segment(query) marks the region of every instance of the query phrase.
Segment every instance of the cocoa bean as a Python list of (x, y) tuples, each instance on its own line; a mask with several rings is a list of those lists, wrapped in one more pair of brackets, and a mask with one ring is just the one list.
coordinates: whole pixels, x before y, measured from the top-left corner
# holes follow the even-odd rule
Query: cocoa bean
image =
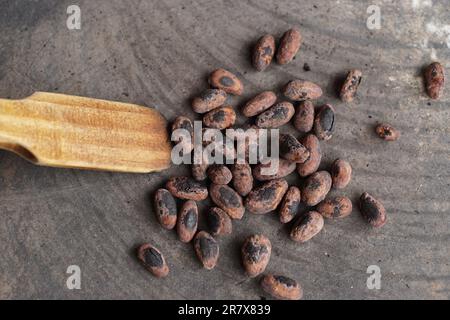
[(253, 181), (252, 170), (249, 164), (245, 163), (246, 164), (236, 164), (232, 166), (233, 186), (236, 191), (242, 196), (246, 196), (253, 188)]
[(236, 75), (224, 69), (217, 69), (210, 74), (209, 81), (210, 85), (214, 88), (220, 89), (228, 93), (236, 95), (242, 95), (243, 91), (243, 87), (242, 82), (238, 79)]
[(227, 94), (224, 90), (218, 89), (206, 89), (200, 96), (193, 99), (192, 103), (192, 107), (194, 112), (202, 114), (210, 111), (223, 105), (227, 98)]
[(298, 131), (306, 133), (311, 131), (313, 127), (314, 122), (314, 118), (315, 112), (313, 103), (308, 100), (302, 102), (296, 107), (296, 111), (293, 122), (294, 126)]
[[(256, 180), (263, 181), (273, 180), (286, 177), (290, 174), (295, 171), (296, 167), (296, 163), (283, 159), (275, 159), (273, 160), (269, 160), (268, 162), (254, 166), (253, 171), (253, 175)], [(263, 173), (264, 171), (269, 170), (269, 167), (277, 165), (274, 162), (278, 161), (278, 170), (271, 174)]]
[(233, 219), (241, 219), (245, 211), (245, 208), (241, 196), (237, 192), (227, 185), (223, 185), (211, 184), (210, 189), (210, 195), (213, 202), (219, 207), (223, 210)]
[(230, 170), (224, 165), (211, 165), (208, 169), (207, 173), (209, 178), (215, 184), (221, 184), (225, 185), (229, 183), (232, 179), (232, 174)]
[(181, 199), (199, 201), (205, 200), (208, 196), (208, 191), (206, 187), (198, 182), (188, 177), (182, 176), (180, 177), (174, 177), (170, 178), (168, 182), (166, 183), (166, 187), (173, 196)]
[(360, 70), (354, 69), (355, 70), (350, 70), (341, 88), (340, 95), (341, 100), (344, 102), (351, 102), (353, 101), (355, 96), (356, 96), (357, 90), (361, 82), (362, 78), (362, 73)]
[(197, 231), (198, 221), (198, 208), (196, 202), (192, 200), (187, 200), (183, 205), (181, 209), (178, 217), (177, 226), (177, 231), (179, 239), (183, 242), (187, 243), (191, 241)]
[(344, 160), (338, 159), (336, 159), (333, 163), (331, 167), (332, 185), (334, 188), (338, 189), (342, 189), (346, 187), (349, 183), (351, 179), (352, 173), (352, 168), (349, 162)]
[(295, 112), (293, 105), (289, 102), (284, 101), (276, 104), (271, 107), (267, 110), (257, 116), (255, 124), (260, 128), (277, 128), (289, 122), (293, 116)]
[(221, 209), (217, 207), (213, 207), (208, 210), (206, 217), (207, 223), (211, 233), (213, 236), (231, 234), (232, 232), (232, 224), (231, 220), (229, 216), (226, 212)]
[(386, 141), (394, 141), (398, 139), (400, 135), (400, 132), (389, 124), (378, 124), (375, 129), (376, 132), (378, 136), (382, 139)]
[(324, 199), (331, 189), (332, 183), (331, 175), (326, 171), (318, 171), (307, 178), (305, 182), (304, 186), (302, 190), (302, 200), (309, 206), (315, 206)]
[(283, 89), (283, 94), (288, 98), (295, 101), (299, 101), (312, 100), (317, 99), (322, 96), (322, 89), (316, 84), (312, 82), (298, 79), (290, 81)]
[(381, 202), (366, 192), (364, 192), (360, 198), (360, 210), (364, 218), (374, 227), (379, 227), (383, 226), (386, 222), (386, 211), (384, 207)]
[(158, 249), (150, 244), (146, 243), (141, 245), (138, 249), (137, 254), (138, 258), (145, 268), (152, 273), (155, 277), (162, 278), (167, 276), (169, 272), (168, 266), (164, 257)]
[(325, 104), (325, 105), (321, 107), (319, 111), (316, 115), (314, 122), (314, 132), (319, 140), (330, 140), (334, 131), (335, 121), (335, 112), (333, 107), (329, 104)]
[(291, 239), (297, 242), (303, 243), (309, 240), (316, 235), (321, 231), (324, 225), (324, 220), (322, 216), (319, 212), (313, 211), (309, 211), (303, 215), (299, 217), (299, 218), (295, 223), (291, 231), (290, 235)]
[(291, 221), (296, 215), (299, 209), (301, 198), (301, 194), (300, 189), (294, 186), (291, 186), (286, 193), (280, 205), (279, 214), (279, 218), (281, 223), (287, 223)]
[(241, 249), (242, 261), (246, 274), (250, 277), (255, 277), (260, 274), (263, 273), (270, 259), (272, 246), (269, 239), (263, 235), (252, 235), (245, 240), (243, 245)]
[(302, 145), (308, 150), (310, 154), (308, 159), (303, 163), (297, 165), (297, 172), (301, 177), (305, 177), (310, 175), (317, 171), (321, 162), (322, 154), (319, 140), (316, 136), (312, 134), (307, 134), (301, 141)]
[(275, 40), (273, 36), (268, 34), (261, 37), (257, 42), (254, 48), (252, 59), (252, 63), (254, 67), (257, 71), (264, 71), (270, 64), (272, 60), (275, 53)]
[(438, 99), (442, 96), (445, 84), (445, 80), (444, 67), (438, 62), (434, 62), (428, 66), (425, 70), (424, 75), (427, 94), (428, 94), (430, 98), (434, 99)]
[(255, 214), (264, 214), (271, 211), (275, 210), (281, 201), (288, 188), (288, 183), (283, 179), (269, 181), (256, 188), (248, 194), (245, 200), (245, 207), (251, 212)]
[(330, 199), (326, 199), (320, 203), (316, 208), (317, 211), (322, 214), (323, 217), (328, 218), (343, 218), (351, 214), (352, 210), (352, 201), (347, 197), (339, 196)]
[(176, 224), (177, 218), (177, 209), (176, 202), (172, 195), (168, 190), (161, 188), (156, 191), (154, 198), (154, 207), (157, 219), (161, 226), (168, 230), (173, 229)]
[(202, 264), (204, 268), (209, 270), (213, 269), (216, 265), (219, 257), (219, 246), (216, 240), (208, 233), (204, 231), (199, 231), (194, 239), (194, 249), (198, 258)]
[(302, 37), (300, 32), (297, 28), (292, 28), (285, 32), (280, 41), (280, 44), (278, 49), (276, 58), (278, 63), (282, 65), (286, 64), (292, 61), (297, 53), (301, 45), (302, 41)]
[(285, 300), (300, 300), (303, 295), (303, 291), (299, 284), (294, 280), (290, 278), (283, 276), (279, 275), (267, 274), (262, 278), (261, 282), (261, 286), (263, 290), (276, 299)]
[(219, 107), (207, 113), (203, 118), (203, 124), (207, 127), (222, 130), (233, 126), (236, 120), (236, 114), (231, 106), (225, 106), (223, 107)]
[(279, 139), (280, 145), (279, 144), (280, 150), (280, 155), (285, 159), (297, 163), (303, 163), (309, 158), (310, 154), (308, 150), (291, 134), (281, 134)]
[(251, 99), (243, 106), (242, 112), (246, 117), (250, 117), (255, 116), (261, 113), (269, 108), (275, 103), (277, 98), (274, 92), (270, 91), (264, 91)]

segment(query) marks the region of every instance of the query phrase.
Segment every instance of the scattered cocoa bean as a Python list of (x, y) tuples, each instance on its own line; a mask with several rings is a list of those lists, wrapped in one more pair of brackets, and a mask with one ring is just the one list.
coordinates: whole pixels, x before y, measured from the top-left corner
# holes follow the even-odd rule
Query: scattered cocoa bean
[(193, 125), (192, 121), (188, 118), (184, 116), (180, 116), (176, 118), (172, 124), (172, 133), (179, 129), (183, 129), (187, 131), (185, 132), (180, 132), (181, 135), (174, 142), (178, 144), (179, 143), (183, 144), (183, 150), (188, 150), (186, 151), (191, 152), (193, 148), (193, 134), (194, 134), (193, 130)]
[(351, 200), (347, 197), (343, 196), (340, 196), (329, 199), (326, 199), (317, 205), (316, 210), (323, 215), (323, 217), (328, 218), (343, 218), (351, 214), (352, 210), (352, 204)]
[(233, 219), (241, 219), (245, 211), (245, 208), (241, 196), (237, 192), (227, 185), (223, 185), (211, 184), (210, 189), (210, 195), (213, 202), (219, 207), (223, 210)]
[(146, 243), (141, 245), (138, 249), (137, 254), (138, 258), (146, 269), (152, 273), (155, 277), (162, 278), (167, 276), (169, 272), (169, 269), (164, 257), (159, 250), (150, 244)]
[(232, 224), (231, 220), (229, 216), (226, 212), (221, 209), (217, 207), (213, 207), (208, 210), (206, 217), (207, 223), (209, 227), (210, 231), (213, 236), (231, 234), (232, 232)]
[(280, 141), (280, 155), (285, 159), (297, 163), (303, 163), (309, 158), (310, 154), (308, 150), (291, 134), (280, 134), (279, 143)]
[(338, 159), (336, 159), (333, 163), (331, 167), (332, 185), (334, 188), (338, 189), (342, 189), (346, 187), (349, 183), (351, 179), (352, 173), (352, 168), (349, 162), (344, 160)]
[(389, 124), (378, 124), (375, 129), (376, 132), (378, 136), (382, 139), (386, 141), (394, 141), (398, 139), (400, 135), (400, 132)]
[(232, 179), (232, 174), (230, 170), (224, 165), (211, 165), (208, 169), (207, 173), (209, 178), (215, 184), (221, 184), (225, 185), (229, 183)]
[(381, 202), (366, 192), (364, 192), (360, 198), (360, 210), (364, 218), (374, 227), (379, 227), (383, 226), (386, 222), (386, 212), (384, 207)]
[(331, 189), (332, 183), (331, 175), (326, 171), (318, 171), (307, 178), (305, 182), (304, 186), (302, 190), (302, 200), (309, 206), (315, 206), (324, 199)]
[(236, 95), (242, 95), (243, 91), (243, 86), (241, 82), (237, 77), (237, 76), (230, 72), (224, 69), (217, 69), (210, 74), (209, 81), (210, 85), (215, 88), (220, 89), (228, 93)]
[(263, 214), (275, 210), (281, 201), (288, 188), (288, 183), (283, 179), (269, 181), (256, 188), (248, 194), (245, 200), (245, 207), (251, 212), (255, 214)]
[(245, 240), (243, 245), (241, 249), (242, 261), (246, 274), (250, 277), (255, 277), (260, 274), (263, 273), (270, 259), (272, 246), (269, 239), (263, 235), (252, 235)]
[(255, 45), (252, 57), (252, 63), (254, 67), (257, 71), (264, 71), (270, 64), (272, 60), (275, 53), (275, 40), (273, 36), (269, 34), (266, 34), (259, 39)]
[(278, 63), (282, 65), (286, 64), (292, 61), (297, 53), (301, 45), (302, 41), (302, 37), (300, 32), (297, 28), (292, 28), (284, 33), (280, 41), (280, 44), (278, 49), (276, 58)]
[(283, 94), (288, 98), (295, 101), (301, 101), (318, 99), (322, 94), (322, 89), (316, 84), (312, 82), (298, 79), (290, 81), (283, 89)]
[(183, 242), (186, 243), (191, 241), (197, 231), (198, 221), (198, 208), (196, 202), (192, 200), (187, 200), (183, 205), (181, 209), (178, 217), (177, 226), (177, 231), (179, 239)]
[(181, 199), (199, 201), (205, 200), (208, 196), (208, 191), (206, 187), (198, 182), (188, 177), (181, 176), (179, 177), (174, 177), (170, 178), (168, 182), (166, 183), (166, 187), (173, 196)]
[(428, 94), (430, 98), (434, 99), (438, 99), (442, 96), (444, 88), (445, 83), (445, 79), (444, 68), (439, 62), (432, 62), (425, 70), (424, 75), (427, 94)]
[(319, 111), (316, 115), (314, 122), (314, 132), (319, 140), (329, 140), (332, 136), (334, 130), (335, 116), (335, 112), (333, 107), (329, 104), (325, 104), (325, 105), (321, 107)]
[[(296, 167), (295, 163), (288, 160), (283, 159), (279, 159), (269, 160), (268, 162), (254, 166), (253, 171), (253, 175), (256, 180), (263, 181), (273, 180), (286, 177), (290, 174), (295, 171)], [(275, 168), (276, 164), (275, 161), (278, 161), (278, 170), (271, 173), (269, 168), (273, 165)]]
[(289, 102), (284, 101), (276, 104), (267, 110), (257, 116), (255, 124), (260, 128), (277, 128), (289, 122), (293, 116), (295, 112), (293, 105)]
[(236, 118), (236, 114), (231, 106), (225, 106), (223, 107), (219, 107), (207, 113), (203, 118), (203, 124), (208, 127), (217, 129), (222, 130), (230, 127), (235, 124)]
[(351, 102), (353, 101), (355, 96), (356, 96), (357, 90), (361, 82), (362, 78), (362, 73), (360, 70), (354, 69), (355, 70), (350, 70), (342, 86), (340, 93), (340, 97), (343, 102)]
[(171, 193), (165, 189), (161, 188), (156, 191), (154, 198), (154, 207), (157, 219), (163, 228), (167, 229), (173, 229), (176, 224), (177, 218), (177, 209), (176, 202)]
[(296, 215), (298, 211), (300, 204), (301, 198), (301, 194), (300, 189), (294, 186), (291, 186), (286, 193), (280, 205), (279, 214), (279, 218), (281, 223), (287, 223), (291, 221)]
[(310, 100), (300, 102), (296, 108), (296, 111), (293, 122), (294, 126), (298, 131), (306, 133), (311, 131), (313, 127), (314, 122), (314, 118), (315, 112), (313, 103)]
[(299, 218), (295, 223), (291, 231), (290, 235), (291, 239), (297, 242), (303, 243), (309, 240), (316, 235), (321, 231), (324, 225), (324, 220), (322, 216), (319, 212), (313, 211), (309, 211), (303, 215), (299, 217)]
[(301, 177), (305, 177), (310, 175), (317, 171), (321, 162), (322, 154), (320, 146), (320, 142), (316, 136), (312, 134), (307, 134), (301, 141), (302, 145), (308, 150), (310, 154), (308, 159), (303, 163), (297, 165), (297, 172)]
[(303, 291), (299, 284), (294, 280), (290, 278), (284, 276), (278, 275), (268, 274), (263, 277), (261, 281), (261, 285), (262, 289), (274, 298), (282, 300), (300, 300), (303, 295)]
[(250, 117), (255, 116), (261, 113), (269, 108), (275, 103), (277, 98), (274, 92), (270, 91), (264, 91), (251, 99), (243, 106), (242, 112), (246, 117)]
[(252, 190), (253, 186), (253, 181), (252, 170), (248, 162), (243, 164), (234, 164), (231, 169), (233, 178), (233, 187), (241, 196), (245, 196)]
[(224, 90), (218, 89), (206, 89), (200, 96), (193, 99), (192, 103), (192, 107), (194, 112), (202, 114), (210, 111), (223, 105), (227, 98), (227, 94)]
[(198, 258), (201, 262), (204, 268), (209, 270), (213, 269), (216, 265), (218, 260), (219, 254), (219, 246), (216, 240), (208, 233), (204, 231), (199, 231), (194, 239), (194, 247), (196, 254)]

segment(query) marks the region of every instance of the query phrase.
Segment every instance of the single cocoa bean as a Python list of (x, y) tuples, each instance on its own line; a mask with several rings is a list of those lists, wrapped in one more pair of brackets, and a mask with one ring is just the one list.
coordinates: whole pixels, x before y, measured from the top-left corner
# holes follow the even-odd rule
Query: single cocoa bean
[(164, 257), (159, 250), (150, 244), (148, 243), (140, 245), (137, 251), (137, 256), (140, 261), (146, 269), (152, 273), (155, 277), (162, 278), (167, 276), (169, 272), (168, 266)]
[(351, 179), (352, 173), (352, 168), (349, 162), (344, 160), (338, 159), (336, 159), (333, 163), (331, 167), (332, 185), (334, 188), (338, 189), (342, 189), (346, 187), (349, 183)]
[[(295, 171), (296, 167), (295, 163), (288, 160), (283, 159), (279, 159), (269, 160), (268, 162), (254, 166), (253, 171), (253, 175), (256, 180), (263, 181), (273, 180), (286, 177), (290, 174)], [(272, 171), (272, 170), (276, 169), (276, 163), (274, 163), (278, 161), (278, 170)], [(268, 169), (272, 167), (275, 169)]]
[(266, 236), (262, 235), (252, 235), (245, 240), (243, 245), (241, 249), (242, 261), (246, 274), (250, 277), (255, 277), (260, 274), (263, 273), (270, 259), (272, 246), (270, 240)]
[(343, 102), (352, 102), (356, 96), (357, 90), (361, 82), (362, 78), (362, 73), (360, 70), (354, 69), (355, 70), (350, 70), (342, 86), (340, 93), (340, 97)]
[(206, 89), (200, 96), (193, 99), (192, 103), (192, 107), (194, 112), (202, 114), (210, 111), (223, 105), (227, 98), (227, 94), (224, 90), (218, 89)]
[(223, 107), (219, 107), (207, 113), (203, 118), (203, 124), (208, 127), (217, 129), (222, 130), (233, 126), (236, 120), (236, 114), (231, 106), (225, 106)]
[(322, 89), (317, 84), (307, 81), (298, 79), (290, 81), (283, 89), (283, 94), (288, 98), (295, 101), (315, 100), (322, 96)]
[(294, 280), (290, 278), (283, 276), (279, 275), (267, 274), (262, 278), (261, 282), (261, 286), (263, 290), (271, 296), (276, 299), (285, 300), (300, 300), (303, 295), (303, 291), (299, 284)]
[(319, 140), (328, 140), (331, 138), (334, 131), (335, 117), (335, 112), (333, 107), (329, 104), (325, 104), (325, 105), (321, 107), (319, 111), (316, 115), (314, 122), (314, 132)]
[(305, 182), (304, 186), (302, 190), (302, 200), (309, 206), (314, 206), (325, 199), (326, 195), (328, 194), (330, 190), (332, 185), (332, 181), (331, 176), (327, 171), (318, 171), (307, 178)]
[(277, 98), (274, 92), (270, 91), (264, 91), (251, 99), (243, 106), (242, 112), (246, 117), (250, 117), (255, 116), (261, 113), (269, 108), (275, 103)]
[(199, 231), (194, 239), (194, 249), (198, 258), (202, 264), (204, 268), (209, 270), (213, 269), (216, 265), (219, 257), (219, 246), (216, 240), (208, 233), (204, 231)]
[(364, 192), (360, 198), (360, 210), (364, 218), (374, 227), (379, 227), (383, 226), (386, 222), (386, 212), (384, 207), (381, 202), (366, 192)]
[(275, 210), (281, 201), (288, 188), (288, 183), (283, 179), (269, 181), (256, 188), (248, 194), (245, 200), (245, 207), (251, 212), (255, 214), (264, 214), (271, 211)]
[(289, 122), (293, 116), (295, 112), (293, 105), (289, 102), (284, 101), (276, 104), (267, 110), (257, 116), (255, 124), (260, 128), (277, 128)]
[(173, 196), (180, 199), (199, 201), (205, 200), (208, 196), (208, 191), (206, 187), (198, 182), (188, 177), (182, 176), (178, 177), (174, 177), (170, 178), (166, 184), (166, 187)]
[(343, 218), (351, 214), (352, 210), (352, 204), (351, 200), (347, 197), (343, 196), (340, 196), (329, 199), (326, 199), (317, 205), (316, 210), (323, 215), (323, 217), (328, 218)]
[(226, 212), (221, 209), (217, 207), (213, 207), (208, 210), (206, 217), (207, 223), (211, 233), (213, 236), (231, 234), (232, 232), (232, 224), (231, 220), (229, 216)]
[(208, 169), (207, 173), (209, 178), (214, 184), (218, 184), (218, 185), (222, 184), (225, 185), (229, 183), (232, 179), (232, 174), (230, 170), (224, 165), (211, 165)]
[(434, 99), (438, 99), (442, 96), (444, 88), (445, 83), (445, 79), (444, 68), (439, 62), (434, 62), (428, 66), (425, 70), (424, 75), (427, 94), (428, 94), (430, 98)]
[(176, 202), (171, 193), (167, 189), (160, 188), (156, 192), (154, 196), (154, 208), (158, 222), (162, 225), (161, 226), (168, 230), (173, 229), (176, 224), (177, 218), (177, 209)]
[(253, 181), (252, 170), (248, 162), (243, 164), (234, 164), (231, 169), (233, 178), (233, 187), (241, 196), (245, 196), (252, 190), (253, 186)]
[(308, 159), (303, 163), (297, 165), (297, 172), (301, 177), (305, 177), (310, 175), (317, 171), (321, 162), (322, 154), (320, 146), (320, 142), (316, 136), (312, 134), (307, 134), (301, 141), (302, 145), (308, 150), (310, 154)]
[(301, 45), (302, 41), (302, 37), (300, 32), (297, 28), (292, 28), (285, 32), (280, 41), (280, 44), (277, 53), (277, 62), (282, 65), (286, 64), (292, 61), (297, 53)]
[(286, 193), (280, 205), (279, 214), (279, 218), (281, 223), (287, 223), (291, 221), (296, 215), (299, 209), (301, 198), (301, 194), (300, 189), (294, 186), (291, 186)]
[(306, 101), (300, 102), (296, 108), (296, 113), (295, 113), (293, 122), (294, 126), (298, 131), (306, 133), (311, 131), (313, 127), (314, 122), (314, 118), (315, 112), (313, 103), (308, 100)]
[(223, 185), (211, 184), (210, 189), (210, 195), (213, 202), (219, 207), (223, 210), (233, 219), (241, 219), (245, 212), (245, 208), (241, 197), (237, 192), (227, 185)]
[(191, 170), (193, 178), (197, 181), (202, 181), (206, 179), (207, 177), (207, 170), (209, 166), (207, 163), (204, 163), (200, 164), (194, 164), (191, 166)]
[(182, 150), (185, 150), (189, 152), (191, 152), (193, 148), (193, 134), (194, 134), (192, 121), (188, 118), (184, 116), (180, 116), (176, 118), (172, 124), (172, 134), (179, 129), (183, 129), (187, 131), (176, 133), (180, 134), (174, 142), (177, 144), (180, 143), (184, 145)]
[(400, 135), (400, 132), (389, 124), (378, 124), (375, 129), (376, 132), (378, 136), (382, 139), (386, 141), (394, 141), (398, 139)]
[(319, 212), (313, 211), (309, 211), (303, 215), (299, 217), (299, 218), (295, 223), (291, 231), (290, 235), (291, 239), (297, 242), (303, 243), (309, 240), (316, 235), (321, 231), (324, 225), (324, 220), (322, 216)]
[(254, 48), (252, 59), (252, 63), (254, 67), (257, 71), (264, 71), (270, 64), (272, 60), (275, 53), (275, 40), (273, 36), (268, 34), (261, 37), (257, 42)]
[(177, 231), (179, 239), (183, 242), (187, 243), (191, 241), (197, 231), (198, 221), (198, 208), (196, 202), (192, 200), (187, 200), (183, 205), (181, 209), (178, 217), (177, 226)]
[(285, 159), (297, 163), (303, 163), (309, 158), (310, 154), (308, 150), (291, 134), (280, 134), (279, 143), (280, 151), (280, 155)]
[(242, 95), (243, 91), (243, 87), (242, 82), (238, 79), (236, 75), (224, 69), (217, 69), (210, 74), (209, 81), (210, 85), (215, 88), (220, 89), (228, 93), (236, 95)]

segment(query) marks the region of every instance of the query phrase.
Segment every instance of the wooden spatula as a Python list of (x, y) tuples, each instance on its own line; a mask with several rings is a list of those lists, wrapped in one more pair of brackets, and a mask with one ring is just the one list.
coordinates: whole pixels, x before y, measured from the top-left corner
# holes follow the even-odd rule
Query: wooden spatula
[(142, 173), (162, 170), (170, 166), (170, 155), (171, 149), (165, 120), (159, 112), (154, 109), (131, 104), (58, 94), (38, 92), (22, 100), (10, 100), (0, 99), (0, 148), (12, 151), (32, 162), (39, 165), (73, 168), (91, 169)]

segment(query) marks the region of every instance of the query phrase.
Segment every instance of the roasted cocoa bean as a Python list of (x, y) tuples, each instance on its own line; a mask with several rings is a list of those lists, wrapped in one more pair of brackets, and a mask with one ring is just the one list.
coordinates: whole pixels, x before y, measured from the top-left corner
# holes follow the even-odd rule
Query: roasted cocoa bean
[(350, 70), (341, 88), (340, 95), (341, 100), (344, 102), (351, 102), (353, 101), (355, 96), (356, 96), (357, 90), (361, 82), (362, 78), (362, 73), (360, 70), (354, 69), (355, 70)]
[[(281, 159), (270, 160), (266, 163), (254, 166), (253, 171), (253, 175), (256, 180), (263, 181), (273, 180), (286, 177), (290, 174), (295, 171), (296, 167), (295, 163), (288, 160), (283, 159), (279, 158)], [(271, 170), (268, 169), (272, 166), (276, 166), (275, 161), (278, 161), (278, 170), (271, 174)]]
[(445, 79), (444, 68), (439, 62), (434, 62), (428, 66), (425, 70), (424, 75), (427, 94), (428, 94), (430, 98), (434, 99), (438, 99), (442, 96), (444, 88), (445, 83)]
[(196, 202), (192, 200), (187, 200), (183, 205), (180, 211), (177, 222), (177, 231), (180, 241), (186, 243), (191, 241), (197, 231), (198, 221), (198, 208)]
[(275, 40), (273, 36), (268, 34), (261, 37), (257, 42), (254, 48), (252, 58), (252, 63), (254, 67), (257, 71), (264, 71), (270, 64), (272, 60), (275, 53)]
[(224, 90), (218, 89), (206, 89), (200, 96), (193, 99), (192, 103), (192, 107), (194, 112), (202, 114), (210, 111), (223, 105), (227, 98), (227, 94)]
[(364, 192), (360, 198), (360, 210), (364, 218), (374, 227), (379, 227), (383, 226), (386, 222), (386, 212), (384, 207), (381, 202), (366, 192)]
[(233, 126), (236, 120), (236, 114), (231, 106), (225, 106), (223, 107), (219, 107), (207, 113), (203, 118), (203, 124), (207, 127), (222, 130)]
[(303, 215), (299, 217), (299, 218), (295, 223), (291, 231), (290, 235), (291, 239), (297, 242), (303, 243), (309, 240), (316, 235), (321, 231), (324, 225), (324, 220), (322, 216), (319, 212), (313, 211), (309, 211)]
[(283, 94), (288, 98), (295, 101), (299, 101), (312, 100), (317, 99), (322, 96), (322, 89), (316, 84), (308, 81), (297, 79), (298, 80), (293, 80), (288, 83), (283, 90)]
[(210, 189), (210, 195), (213, 202), (219, 207), (223, 210), (233, 219), (241, 219), (245, 211), (245, 208), (241, 196), (237, 192), (227, 185), (223, 185), (211, 184)]
[(250, 277), (255, 277), (260, 274), (263, 273), (270, 259), (272, 246), (269, 239), (263, 235), (252, 235), (245, 240), (243, 245), (241, 249), (242, 261), (246, 274)]
[(346, 187), (349, 183), (351, 179), (352, 173), (352, 168), (349, 162), (344, 160), (338, 159), (336, 159), (333, 163), (331, 167), (332, 185), (334, 188), (338, 189), (342, 189)]
[(169, 269), (164, 257), (159, 250), (150, 244), (146, 243), (147, 244), (143, 244), (138, 248), (137, 253), (138, 258), (145, 268), (152, 273), (156, 277), (160, 278), (168, 276)]
[(317, 211), (322, 214), (323, 217), (328, 218), (343, 218), (351, 214), (352, 210), (352, 204), (351, 200), (347, 197), (343, 196), (339, 196), (330, 199), (326, 199), (320, 203), (316, 208)]
[(251, 99), (243, 106), (242, 112), (246, 117), (250, 117), (255, 116), (261, 113), (269, 108), (275, 103), (277, 98), (274, 92), (270, 91), (264, 91)]
[(224, 165), (211, 165), (208, 169), (207, 174), (211, 181), (216, 184), (221, 184), (225, 185), (229, 183), (232, 179), (232, 174), (230, 170)]
[(279, 47), (277, 51), (277, 62), (282, 65), (286, 64), (292, 61), (297, 53), (301, 45), (302, 41), (302, 37), (300, 32), (297, 28), (292, 28), (284, 33), (280, 41)]
[(203, 267), (209, 270), (213, 269), (216, 265), (219, 257), (219, 246), (216, 240), (208, 233), (204, 231), (199, 231), (194, 239), (194, 248), (197, 256), (201, 263), (202, 263)]
[(262, 278), (261, 282), (261, 286), (263, 290), (271, 296), (276, 299), (285, 300), (300, 300), (303, 295), (303, 291), (299, 284), (294, 280), (290, 278), (283, 276), (279, 275), (267, 274)]
[(302, 200), (309, 206), (314, 206), (325, 199), (326, 195), (328, 194), (330, 190), (332, 185), (332, 181), (331, 176), (327, 171), (318, 171), (307, 178), (303, 187), (302, 192)]
[(321, 107), (319, 111), (316, 115), (314, 122), (314, 132), (319, 140), (328, 140), (331, 138), (334, 131), (335, 117), (335, 112), (333, 107), (329, 104), (325, 104), (325, 105)]
[(291, 186), (286, 193), (280, 205), (279, 212), (279, 218), (281, 223), (287, 223), (291, 221), (296, 215), (299, 209), (301, 198), (301, 194), (300, 189), (294, 186)]
[(188, 150), (186, 151), (191, 152), (193, 148), (193, 134), (194, 132), (193, 125), (192, 121), (188, 118), (184, 116), (180, 116), (176, 118), (172, 124), (172, 133), (179, 129), (183, 129), (187, 131), (183, 132), (179, 132), (182, 134), (174, 141), (176, 144), (180, 143), (184, 145), (182, 150)]
[(243, 91), (243, 87), (242, 82), (238, 79), (236, 75), (224, 69), (217, 69), (210, 74), (209, 81), (210, 85), (215, 88), (220, 89), (228, 93), (236, 95), (242, 95)]
[(191, 166), (191, 170), (193, 178), (197, 181), (202, 181), (206, 179), (207, 177), (207, 170), (209, 166), (207, 163), (204, 163), (200, 164), (194, 164)]
[(375, 129), (376, 132), (378, 136), (382, 139), (386, 141), (394, 141), (398, 139), (400, 135), (400, 132), (389, 124), (378, 124)]
[(276, 104), (267, 110), (257, 116), (255, 123), (259, 128), (277, 128), (289, 122), (293, 116), (295, 112), (293, 105), (289, 102), (284, 101)]
[(285, 159), (297, 163), (303, 163), (309, 158), (310, 154), (308, 150), (291, 134), (280, 134), (279, 144), (280, 150), (280, 155)]
[(301, 177), (305, 177), (310, 175), (317, 171), (321, 162), (322, 154), (320, 146), (320, 142), (316, 136), (312, 134), (307, 134), (301, 141), (302, 145), (308, 150), (310, 154), (308, 159), (302, 164), (297, 164), (297, 172)]
[(208, 210), (206, 217), (207, 223), (210, 231), (213, 236), (231, 234), (232, 232), (232, 224), (231, 220), (229, 216), (226, 212), (221, 209), (217, 207), (213, 207)]
[(157, 219), (163, 228), (167, 229), (173, 229), (176, 224), (177, 218), (177, 209), (176, 202), (172, 195), (168, 190), (162, 188), (157, 190), (154, 196), (154, 208), (156, 215)]
[(245, 207), (251, 212), (255, 214), (264, 214), (271, 211), (275, 210), (281, 201), (288, 188), (288, 183), (283, 179), (269, 181), (256, 188), (248, 194), (245, 200)]
[(245, 196), (252, 190), (253, 186), (253, 181), (252, 170), (248, 162), (243, 164), (234, 164), (231, 169), (233, 178), (233, 187), (241, 196)]
[(315, 112), (313, 103), (308, 100), (306, 101), (300, 102), (296, 108), (296, 113), (295, 113), (293, 122), (294, 126), (298, 131), (306, 133), (311, 131), (313, 127), (314, 121)]
[(168, 182), (166, 183), (166, 187), (173, 196), (180, 199), (199, 201), (205, 200), (208, 196), (208, 191), (206, 187), (198, 182), (188, 177), (181, 176), (179, 177), (174, 177), (170, 178)]

